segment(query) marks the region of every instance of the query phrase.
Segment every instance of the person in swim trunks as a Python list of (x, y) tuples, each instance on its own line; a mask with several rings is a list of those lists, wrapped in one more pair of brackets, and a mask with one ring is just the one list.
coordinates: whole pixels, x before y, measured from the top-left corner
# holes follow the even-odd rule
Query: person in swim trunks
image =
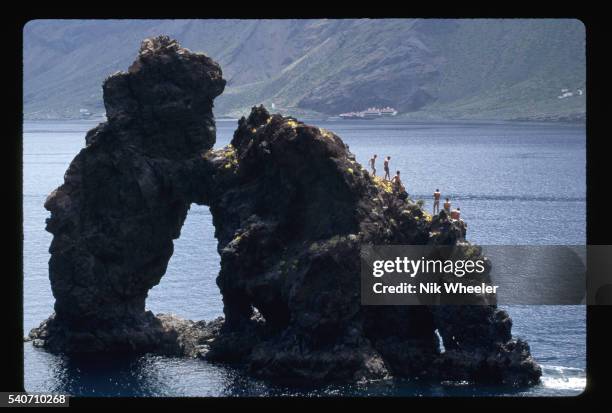
[(402, 188), (402, 183), (400, 177), (400, 170), (396, 171), (396, 174), (391, 181), (392, 184), (395, 190), (399, 192)]
[(450, 199), (448, 198), (446, 198), (446, 200), (443, 206), (445, 211), (449, 214), (450, 214), (451, 210), (451, 206)]
[(441, 194), (438, 189), (437, 188), (433, 195), (434, 197), (433, 210), (433, 214), (439, 213), (440, 200)]
[(377, 156), (377, 154), (374, 154), (372, 158), (371, 158), (369, 162), (370, 162), (370, 166), (372, 171), (372, 176), (376, 176), (376, 171), (375, 164)]
[(385, 173), (384, 178), (385, 180), (389, 180), (391, 179), (390, 175), (389, 166), (389, 162), (391, 158), (390, 156), (387, 156), (384, 162), (384, 169)]

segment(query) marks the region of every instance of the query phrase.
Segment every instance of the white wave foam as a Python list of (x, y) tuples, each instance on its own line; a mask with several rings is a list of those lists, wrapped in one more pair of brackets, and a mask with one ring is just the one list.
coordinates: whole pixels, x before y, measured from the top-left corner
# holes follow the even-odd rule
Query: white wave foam
[(572, 390), (581, 391), (586, 388), (586, 377), (566, 377), (562, 378), (544, 377), (544, 375), (541, 379), (542, 383), (545, 388), (549, 388), (563, 390)]
[(584, 369), (571, 367), (553, 366), (547, 365), (549, 366), (542, 366), (543, 372), (541, 379), (542, 385), (546, 388), (565, 390), (572, 390), (581, 391), (585, 389), (586, 385), (586, 377)]

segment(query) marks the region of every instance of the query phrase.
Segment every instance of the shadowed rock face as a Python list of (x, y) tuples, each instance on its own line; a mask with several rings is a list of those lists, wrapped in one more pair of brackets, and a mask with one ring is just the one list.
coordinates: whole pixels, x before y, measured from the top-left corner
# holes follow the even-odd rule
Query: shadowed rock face
[(173, 250), (173, 239), (177, 239), (192, 199), (192, 172), (203, 160), (201, 155), (212, 147), (215, 141), (215, 126), (212, 110), (214, 98), (222, 92), (225, 84), (219, 66), (205, 55), (190, 53), (168, 38), (163, 37), (143, 42), (138, 58), (126, 73), (118, 73), (108, 78), (103, 85), (108, 121), (89, 131), (86, 137), (87, 146), (73, 160), (65, 175), (65, 182), (48, 197), (44, 207), (52, 212), (46, 227), (54, 236), (50, 249), (49, 271), (52, 289), (56, 299), (54, 325), (61, 326), (61, 334), (52, 334), (48, 339), (50, 346), (68, 351), (101, 351), (108, 349), (154, 348), (158, 339), (152, 331), (160, 328), (158, 321), (144, 310), (148, 290), (158, 283), (164, 273)]
[[(192, 53), (166, 37), (144, 40), (139, 56), (127, 73), (114, 74), (103, 84), (108, 121), (87, 133), (87, 144), (66, 172), (65, 183), (50, 195), (44, 206), (52, 212), (47, 227), (54, 236), (51, 248), (50, 277), (56, 302), (54, 315), (29, 334), (37, 345), (56, 352), (153, 352), (244, 364), (256, 376), (289, 380), (357, 380), (402, 376), (495, 381), (515, 384), (534, 383), (541, 373), (525, 342), (511, 338), (511, 320), (506, 312), (490, 305), (464, 307), (362, 306), (360, 302), (360, 245), (365, 244), (429, 244), (454, 245), (464, 255), (479, 255), (481, 251), (465, 242), (465, 224), (448, 220), (444, 214), (431, 218), (410, 200), (405, 190), (371, 177), (355, 159), (341, 139), (332, 132), (304, 124), (292, 118), (269, 114), (263, 107), (254, 108), (248, 118), (241, 118), (230, 146), (211, 151), (216, 136), (211, 104), (224, 88), (220, 67), (204, 55)], [(216, 282), (223, 296), (225, 317), (209, 322), (195, 322), (145, 311), (146, 292), (161, 280), (191, 202), (210, 206), (222, 265)], [(437, 328), (447, 351), (440, 354)], [(485, 296), (477, 304), (488, 304)]]

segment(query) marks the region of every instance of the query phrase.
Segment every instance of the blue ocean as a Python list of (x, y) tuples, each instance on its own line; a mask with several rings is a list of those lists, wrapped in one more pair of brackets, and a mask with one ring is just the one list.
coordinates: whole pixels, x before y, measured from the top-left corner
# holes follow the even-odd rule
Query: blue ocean
[[(312, 123), (339, 134), (364, 166), (373, 153), (379, 154), (379, 174), (384, 156), (391, 156), (391, 170), (401, 170), (403, 182), (412, 199), (423, 199), (428, 210), (432, 208), (432, 194), (436, 188), (462, 210), (462, 217), (468, 224), (467, 240), (483, 245), (582, 245), (586, 243), (586, 142), (584, 125), (559, 123), (473, 122), (426, 123), (389, 121), (343, 121), (312, 121)], [(423, 382), (416, 380), (396, 380), (369, 384), (289, 387), (250, 378), (234, 368), (194, 359), (170, 358), (150, 355), (120, 359), (82, 360), (49, 354), (25, 342), (24, 354), (25, 387), (28, 392), (59, 393), (83, 396), (383, 396), (572, 396), (582, 393), (586, 384), (586, 310), (584, 306), (507, 306), (514, 323), (513, 334), (528, 341), (533, 355), (543, 368), (542, 384), (527, 388), (482, 387), (462, 382)], [(85, 144), (84, 135), (97, 122), (83, 121), (33, 121), (25, 123), (23, 137), (24, 335), (52, 313), (54, 301), (48, 279), (49, 246), (52, 236), (44, 230), (48, 212), (42, 207), (46, 196), (63, 182), (64, 173), (72, 159)], [(214, 281), (220, 268), (211, 216), (207, 207), (192, 205), (164, 278), (149, 293), (146, 307), (156, 313), (171, 313), (194, 320), (210, 320), (222, 315), (222, 299)], [(230, 142), (237, 120), (218, 120), (217, 148)]]

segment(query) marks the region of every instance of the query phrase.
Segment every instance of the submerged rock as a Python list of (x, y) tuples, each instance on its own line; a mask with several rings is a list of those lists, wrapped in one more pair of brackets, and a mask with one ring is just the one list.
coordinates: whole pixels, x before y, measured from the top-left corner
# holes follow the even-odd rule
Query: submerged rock
[[(70, 353), (147, 352), (205, 358), (211, 361), (240, 363), (256, 376), (286, 380), (353, 381), (400, 376), (529, 384), (537, 381), (541, 373), (525, 342), (512, 339), (510, 316), (482, 298), (478, 306), (362, 306), (360, 300), (360, 247), (364, 244), (427, 244), (454, 245), (476, 255), (481, 251), (465, 242), (465, 225), (441, 215), (431, 218), (403, 190), (368, 174), (335, 133), (254, 107), (248, 118), (241, 118), (230, 145), (214, 151), (215, 129), (212, 111), (213, 99), (224, 90), (220, 66), (204, 55), (190, 52), (165, 36), (144, 41), (138, 58), (127, 73), (114, 74), (103, 84), (108, 121), (87, 133), (87, 145), (70, 164), (64, 184), (51, 194), (44, 205), (51, 213), (47, 228), (53, 235), (49, 268), (56, 313), (31, 332), (29, 338), (50, 351)], [(211, 322), (182, 320), (170, 315), (154, 315), (144, 309), (147, 292), (162, 278), (191, 202), (210, 206), (221, 262), (217, 283), (223, 297), (225, 317)], [(438, 331), (446, 350), (440, 353)]]

